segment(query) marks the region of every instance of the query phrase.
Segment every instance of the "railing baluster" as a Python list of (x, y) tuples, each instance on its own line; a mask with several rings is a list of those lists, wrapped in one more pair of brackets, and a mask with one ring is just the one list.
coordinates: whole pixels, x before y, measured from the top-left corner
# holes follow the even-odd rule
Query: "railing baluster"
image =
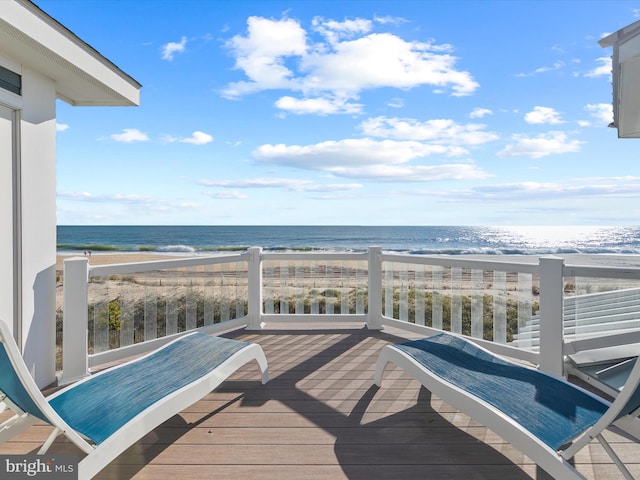
[(311, 297), (310, 302), (310, 314), (319, 314), (319, 304), (318, 287), (318, 283), (323, 281), (320, 275), (320, 268), (313, 261), (309, 263), (309, 278), (310, 288), (307, 289)]
[(253, 247), (248, 249), (248, 291), (247, 295), (248, 301), (248, 319), (247, 330), (259, 330), (261, 327), (261, 317), (263, 310), (263, 267), (261, 255), (263, 250), (259, 247)]
[(471, 336), (475, 338), (483, 338), (484, 334), (484, 303), (483, 299), (484, 295), (484, 270), (472, 269), (471, 274)]
[(229, 282), (227, 272), (228, 268), (228, 264), (224, 264), (219, 266), (220, 272), (220, 284), (221, 292), (219, 297), (220, 299), (220, 321), (223, 322), (230, 320), (230, 299), (228, 295), (228, 286)]
[(462, 326), (462, 299), (461, 295), (462, 283), (462, 268), (450, 268), (451, 282), (451, 332), (456, 333), (463, 333)]
[(439, 266), (432, 266), (432, 273), (433, 278), (432, 289), (432, 327), (436, 329), (442, 330), (443, 326), (443, 301), (442, 297), (443, 279), (443, 267)]
[(214, 300), (215, 296), (215, 291), (214, 287), (215, 283), (215, 272), (212, 266), (203, 266), (203, 322), (204, 326), (214, 325), (215, 319), (215, 304)]
[(108, 288), (105, 282), (104, 287), (100, 288), (100, 293), (94, 304), (93, 311), (93, 349), (94, 353), (106, 351), (109, 349), (109, 303)]
[[(120, 348), (134, 344), (135, 339), (134, 334), (135, 330), (134, 325), (134, 308), (135, 302), (129, 293), (132, 289), (126, 287), (123, 284), (120, 289), (119, 298), (120, 314), (119, 318), (120, 330), (119, 334), (120, 340)], [(124, 283), (122, 278), (120, 282)]]
[(334, 262), (329, 261), (326, 270), (326, 277), (325, 300), (325, 313), (328, 315), (334, 315), (334, 307), (336, 298), (334, 294), (335, 290), (336, 280), (336, 270)]
[(295, 267), (295, 296), (296, 300), (295, 311), (296, 314), (304, 314), (304, 262), (296, 262)]
[(400, 320), (404, 321), (408, 321), (409, 317), (409, 285), (407, 263), (401, 263), (399, 271), (399, 289), (400, 293), (399, 298), (399, 316)]
[(186, 297), (185, 301), (186, 305), (186, 328), (188, 332), (197, 328), (197, 295), (196, 291), (197, 277), (197, 271), (189, 270), (187, 271), (188, 283), (186, 287)]
[(181, 279), (180, 271), (175, 271), (173, 272), (168, 272), (165, 276), (165, 281), (167, 285), (165, 300), (166, 335), (172, 335), (177, 333), (179, 328), (178, 324), (179, 294), (178, 284)]
[(507, 341), (507, 296), (506, 291), (507, 281), (506, 283), (507, 275), (505, 271), (494, 271), (493, 290), (493, 341), (504, 345)]
[(246, 283), (246, 271), (242, 269), (241, 263), (236, 262), (235, 264), (234, 262), (236, 275), (235, 278), (236, 282), (235, 287), (235, 312), (236, 310), (235, 317), (236, 319), (241, 318), (245, 316), (245, 305), (243, 299), (246, 296), (241, 294), (244, 290), (244, 287)]
[(363, 278), (362, 270), (356, 266), (355, 268), (356, 274), (356, 314), (363, 315), (365, 312), (364, 293), (364, 289), (363, 285), (367, 285), (368, 276)]
[(274, 298), (276, 297), (277, 293), (275, 285), (275, 277), (274, 268), (270, 262), (266, 262), (264, 268), (264, 284), (263, 288), (264, 294), (264, 313), (269, 314), (274, 314)]
[(143, 281), (145, 287), (144, 290), (144, 340), (146, 341), (157, 338), (157, 299), (155, 285), (151, 285), (157, 281), (152, 274), (148, 276), (144, 276)]
[(289, 265), (287, 260), (280, 262), (280, 288), (279, 292), (280, 300), (280, 314), (289, 314), (289, 298), (290, 294), (289, 285)]
[(384, 315), (391, 318), (394, 318), (394, 313), (393, 309), (394, 301), (394, 284), (393, 280), (394, 272), (394, 262), (385, 262), (384, 276), (385, 288), (385, 296), (384, 311)]
[(349, 267), (345, 266), (344, 262), (340, 262), (340, 275), (341, 279), (340, 283), (341, 299), (341, 314), (349, 314), (349, 287), (347, 281), (349, 277)]
[(415, 286), (414, 290), (415, 294), (415, 324), (421, 325), (425, 325), (425, 293), (426, 289), (425, 278), (425, 265), (415, 265)]
[[(518, 310), (518, 333), (527, 325), (531, 323), (532, 315), (532, 305), (531, 301), (532, 287), (532, 279), (531, 274), (525, 273), (518, 273), (517, 278)], [(531, 339), (523, 345), (529, 348), (533, 345)]]

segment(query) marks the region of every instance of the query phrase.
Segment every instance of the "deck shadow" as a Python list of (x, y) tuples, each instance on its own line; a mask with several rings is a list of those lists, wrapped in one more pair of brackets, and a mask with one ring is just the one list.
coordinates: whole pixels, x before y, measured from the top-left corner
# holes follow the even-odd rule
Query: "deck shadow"
[[(300, 388), (308, 377), (324, 365), (327, 359), (349, 358), (350, 351), (361, 349), (363, 342), (376, 338), (381, 349), (384, 344), (406, 341), (406, 338), (379, 331), (369, 331), (365, 328), (351, 331), (342, 329), (312, 331), (269, 331), (262, 334), (271, 336), (340, 334), (344, 337), (324, 347), (319, 346), (306, 358), (277, 374), (261, 393), (253, 391), (246, 396), (245, 401), (257, 394), (260, 399), (268, 392), (268, 400), (276, 400), (295, 410), (302, 399), (316, 404), (297, 413), (335, 437), (334, 454), (345, 476), (351, 480), (458, 478), (486, 479), (507, 478), (514, 480), (531, 479), (519, 466), (497, 450), (449, 423), (431, 405), (431, 394), (424, 387), (420, 387), (415, 405), (371, 421), (365, 419), (369, 405), (379, 396), (377, 387), (373, 386), (373, 368), (378, 352), (353, 354), (353, 361), (343, 366), (344, 378), (349, 378), (349, 370), (360, 368), (363, 360), (370, 364), (371, 381), (367, 382), (368, 388), (361, 396), (350, 413), (345, 415)], [(553, 479), (547, 473), (538, 468), (537, 479)], [(338, 378), (327, 389), (347, 384)], [(325, 384), (318, 381), (318, 388)]]

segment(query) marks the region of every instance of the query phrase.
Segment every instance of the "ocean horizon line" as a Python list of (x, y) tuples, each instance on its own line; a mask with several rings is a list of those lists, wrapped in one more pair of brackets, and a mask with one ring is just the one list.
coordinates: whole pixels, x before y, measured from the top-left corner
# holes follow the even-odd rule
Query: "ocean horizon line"
[(266, 251), (280, 251), (305, 252), (312, 251), (363, 252), (372, 246), (379, 246), (386, 251), (411, 254), (437, 254), (460, 255), (472, 254), (497, 255), (605, 254), (640, 255), (640, 227), (486, 227), (464, 226), (286, 226), (279, 225), (258, 226), (57, 226), (57, 252), (143, 253), (208, 254), (244, 251), (253, 246), (260, 246)]

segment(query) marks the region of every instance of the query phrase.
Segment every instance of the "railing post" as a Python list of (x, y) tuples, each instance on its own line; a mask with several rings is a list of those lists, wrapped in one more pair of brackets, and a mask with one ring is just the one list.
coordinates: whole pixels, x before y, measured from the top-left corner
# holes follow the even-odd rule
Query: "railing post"
[(89, 375), (88, 364), (88, 276), (89, 264), (87, 258), (79, 257), (64, 260), (63, 283), (63, 341), (62, 346), (63, 368), (62, 375), (59, 379), (59, 385), (71, 383)]
[(371, 330), (383, 330), (382, 321), (382, 248), (377, 246), (373, 246), (368, 248), (368, 313), (367, 328)]
[(248, 263), (248, 322), (246, 330), (261, 330), (263, 327), (261, 320), (263, 307), (262, 282), (262, 261), (261, 257), (262, 251), (262, 247), (252, 247), (248, 249), (249, 258)]
[(563, 347), (564, 343), (563, 334), (563, 272), (564, 262), (563, 258), (550, 256), (539, 258), (540, 278), (540, 362), (539, 368), (543, 371), (560, 376), (564, 375)]

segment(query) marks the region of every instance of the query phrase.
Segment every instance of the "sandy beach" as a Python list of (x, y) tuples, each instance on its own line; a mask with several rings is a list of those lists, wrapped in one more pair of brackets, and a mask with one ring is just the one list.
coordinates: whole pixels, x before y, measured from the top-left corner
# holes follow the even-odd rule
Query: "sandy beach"
[[(130, 263), (151, 261), (158, 260), (166, 260), (178, 258), (186, 258), (191, 255), (172, 255), (149, 252), (136, 252), (134, 253), (95, 253), (85, 256), (91, 265), (103, 265), (121, 263)], [(63, 269), (63, 263), (65, 259), (83, 257), (83, 255), (73, 254), (57, 254), (56, 270), (61, 272)]]

